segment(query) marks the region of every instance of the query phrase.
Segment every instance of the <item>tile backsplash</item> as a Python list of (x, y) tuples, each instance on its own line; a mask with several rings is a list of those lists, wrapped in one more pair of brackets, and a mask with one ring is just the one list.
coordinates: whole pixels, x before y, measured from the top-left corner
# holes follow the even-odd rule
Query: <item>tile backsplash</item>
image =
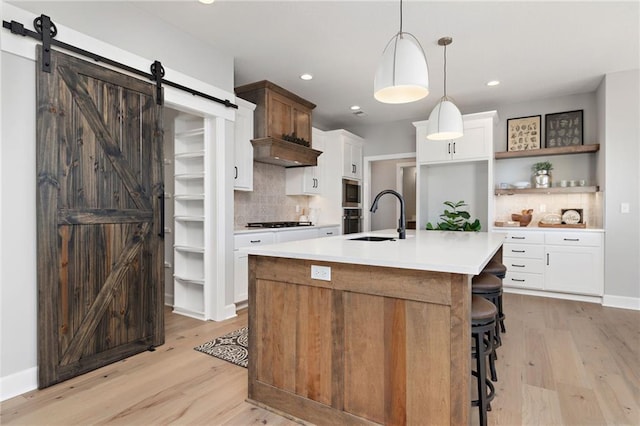
[(254, 161), (254, 191), (234, 191), (234, 226), (239, 228), (244, 226), (249, 222), (284, 221), (297, 221), (302, 212), (296, 212), (296, 205), (308, 213), (309, 196), (285, 196), (286, 174), (284, 167)]
[[(533, 217), (529, 227), (537, 226), (538, 222), (545, 216), (552, 213), (561, 214), (561, 209), (576, 208), (583, 209), (584, 220), (589, 228), (603, 228), (602, 207), (602, 197), (601, 193), (573, 193), (571, 194), (546, 194), (542, 195), (534, 194), (522, 194), (498, 196), (495, 199), (495, 221), (502, 221), (511, 220), (511, 213), (519, 213), (524, 209), (533, 209)], [(546, 206), (546, 212), (540, 212), (540, 205)]]

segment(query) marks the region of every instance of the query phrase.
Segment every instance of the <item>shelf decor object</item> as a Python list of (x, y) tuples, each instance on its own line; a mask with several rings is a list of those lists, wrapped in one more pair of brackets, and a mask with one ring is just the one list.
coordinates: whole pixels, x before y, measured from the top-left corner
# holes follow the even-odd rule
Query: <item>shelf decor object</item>
[(535, 163), (532, 167), (534, 174), (535, 188), (549, 188), (552, 186), (552, 182), (551, 171), (553, 168), (551, 163), (547, 161)]
[(545, 147), (549, 148), (573, 146), (579, 146), (583, 145), (584, 124), (583, 119), (583, 110), (564, 112), (545, 115)]
[(451, 140), (459, 138), (463, 136), (463, 122), (461, 112), (447, 95), (446, 73), (447, 61), (446, 50), (448, 45), (453, 42), (452, 37), (443, 37), (438, 40), (438, 45), (444, 46), (444, 95), (432, 111), (428, 120), (427, 135), (427, 139), (434, 140)]
[(541, 115), (507, 119), (507, 151), (518, 151), (535, 150), (541, 148)]
[(394, 104), (414, 102), (423, 98), (429, 94), (428, 66), (424, 51), (417, 38), (410, 33), (402, 31), (402, 0), (400, 0), (400, 29), (389, 41), (384, 50), (374, 78), (374, 98), (380, 102)]

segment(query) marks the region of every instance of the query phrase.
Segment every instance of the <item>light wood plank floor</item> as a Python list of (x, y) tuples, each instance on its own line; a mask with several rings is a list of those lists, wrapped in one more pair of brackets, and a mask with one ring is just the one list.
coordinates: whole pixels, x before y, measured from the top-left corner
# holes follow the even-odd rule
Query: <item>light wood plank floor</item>
[[(504, 294), (507, 332), (499, 351), (497, 393), (488, 419), (491, 425), (605, 425), (640, 425), (640, 312), (608, 308), (593, 304), (510, 294)], [(292, 421), (245, 402), (247, 390), (247, 370), (192, 350), (195, 346), (247, 324), (246, 312), (234, 319), (223, 322), (203, 322), (172, 314), (167, 309), (166, 326), (166, 343), (155, 351), (143, 353), (41, 391), (32, 391), (0, 404), (0, 424), (58, 425), (114, 424), (139, 425), (164, 424), (226, 425), (292, 425)], [(477, 412), (471, 410), (473, 424), (477, 424)]]

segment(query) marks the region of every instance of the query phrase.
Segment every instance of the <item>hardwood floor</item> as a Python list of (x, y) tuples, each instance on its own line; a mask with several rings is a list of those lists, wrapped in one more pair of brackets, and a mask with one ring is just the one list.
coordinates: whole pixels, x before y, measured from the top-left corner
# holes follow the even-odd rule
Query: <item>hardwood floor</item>
[[(640, 312), (608, 308), (593, 304), (510, 294), (504, 295), (507, 328), (497, 363), (499, 378), (489, 418), (489, 425), (533, 425), (640, 424)], [(166, 310), (166, 343), (153, 352), (146, 352), (40, 391), (33, 391), (6, 401), (0, 405), (0, 424), (56, 425), (115, 424), (138, 425), (161, 424), (230, 425), (268, 424), (273, 425), (293, 425), (293, 421), (245, 402), (247, 390), (247, 370), (193, 350), (198, 345), (247, 324), (246, 312), (235, 318), (221, 323), (200, 321), (173, 314)], [(477, 410), (471, 410), (472, 425), (477, 423)]]

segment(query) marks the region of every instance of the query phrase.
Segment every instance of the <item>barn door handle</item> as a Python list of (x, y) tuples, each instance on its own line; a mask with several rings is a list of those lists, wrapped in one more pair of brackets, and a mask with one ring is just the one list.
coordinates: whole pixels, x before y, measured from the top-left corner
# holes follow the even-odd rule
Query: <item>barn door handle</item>
[(165, 213), (164, 198), (164, 194), (163, 194), (158, 196), (158, 197), (160, 204), (160, 231), (158, 234), (158, 236), (164, 239), (165, 233), (164, 229), (165, 221)]

